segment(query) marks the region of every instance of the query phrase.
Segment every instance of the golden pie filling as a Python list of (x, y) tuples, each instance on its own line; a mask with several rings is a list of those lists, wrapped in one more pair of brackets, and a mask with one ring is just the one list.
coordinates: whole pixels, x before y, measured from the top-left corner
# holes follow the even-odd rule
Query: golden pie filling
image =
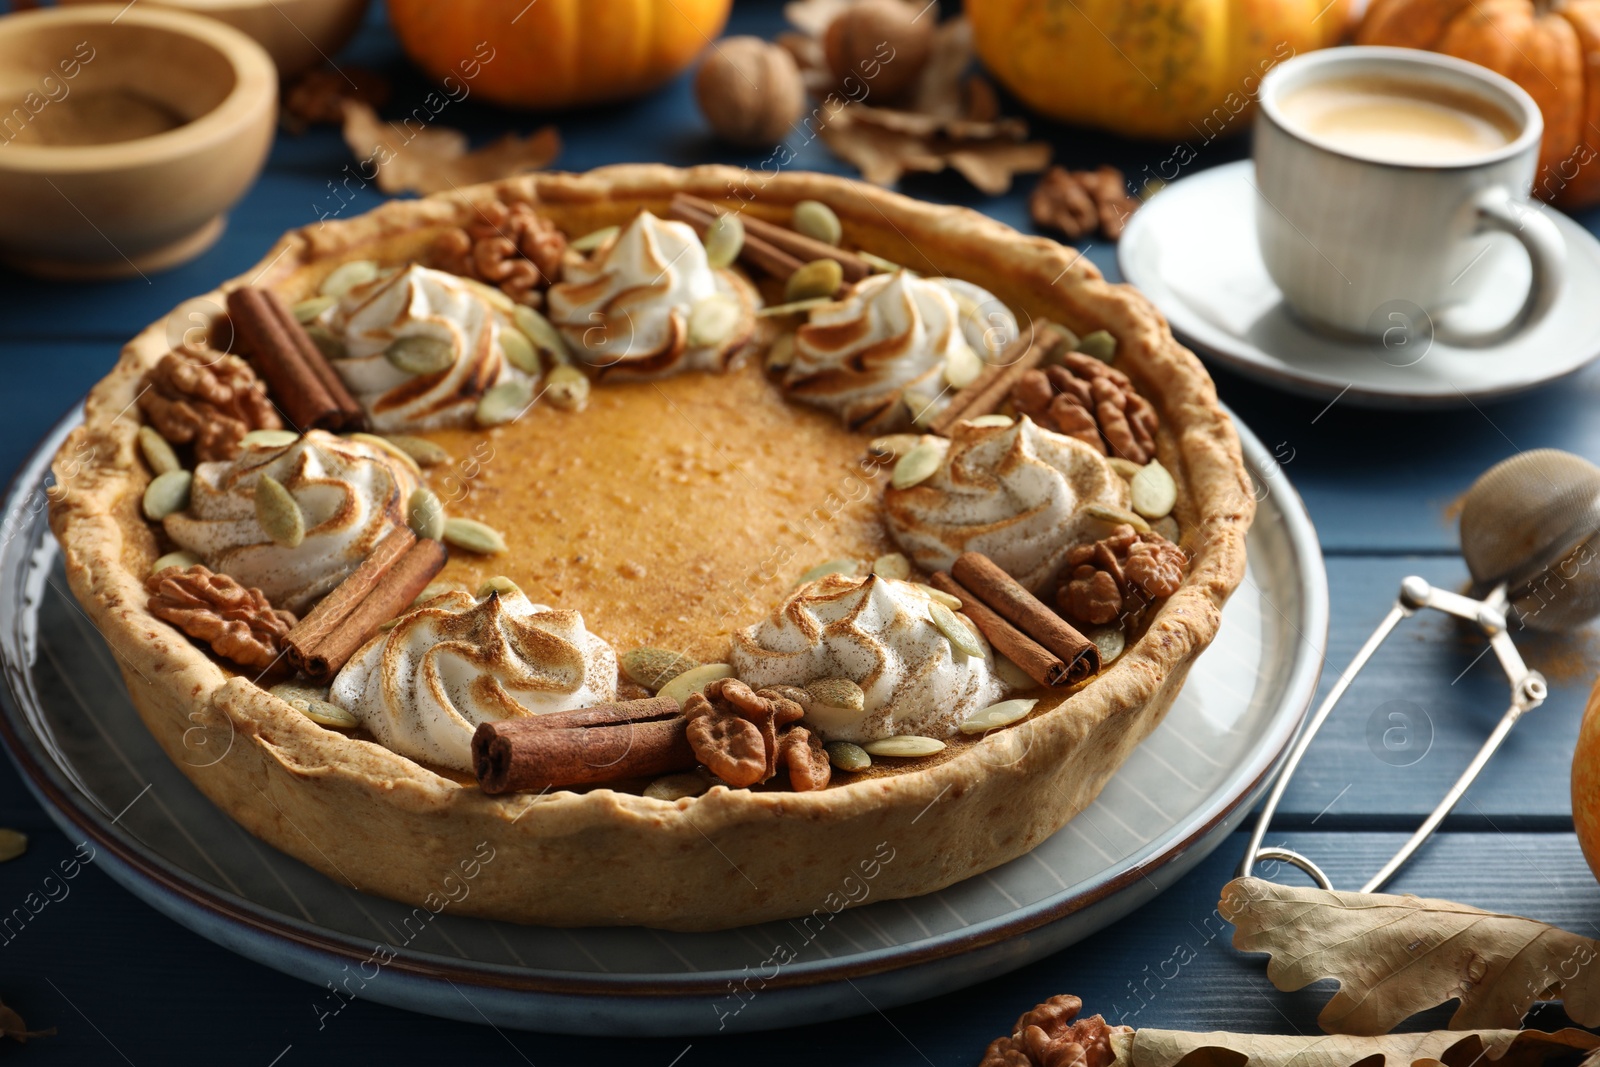
[[(151, 475), (141, 505), (161, 550), (147, 581), (149, 611), (331, 731), (344, 731), (488, 793), (607, 787), (673, 801), (720, 788), (809, 792), (947, 759), (953, 747), (1026, 720), (1043, 699), (1087, 686), (1138, 637), (1185, 577), (1180, 485), (1159, 458), (1174, 451), (1154, 406), (1117, 365), (1117, 339), (1026, 318), (971, 281), (926, 275), (775, 223), (684, 197), (595, 234), (567, 233), (529, 201), (493, 201), (407, 262), (348, 259), (330, 267), (313, 294), (237, 288), (228, 297), (233, 352), (202, 345), (174, 348), (145, 375), (139, 448)], [(807, 230), (828, 207), (810, 200), (794, 219)]]

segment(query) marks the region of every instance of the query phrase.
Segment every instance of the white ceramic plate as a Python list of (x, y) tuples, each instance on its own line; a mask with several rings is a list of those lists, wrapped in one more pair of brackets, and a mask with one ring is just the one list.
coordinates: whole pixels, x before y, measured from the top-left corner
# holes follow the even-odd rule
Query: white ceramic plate
[(939, 892), (906, 901), (874, 901), (810, 923), (780, 922), (716, 933), (679, 935), (636, 928), (550, 929), (429, 913), (348, 889), (251, 837), (192, 787), (143, 728), (115, 667), (115, 655), (71, 597), (42, 512), (48, 462), (75, 418), (58, 427), (17, 475), (6, 504), (10, 536), (0, 543), (0, 660), (7, 681), (0, 735), (34, 793), (69, 837), (93, 841), (99, 866), (158, 910), (220, 945), (320, 986), (332, 982), (364, 998), (452, 1018), (556, 1032), (649, 1035), (761, 1029), (859, 1014), (959, 989), (1056, 951), (1130, 912), (1187, 872), (1224, 839), (1257, 798), (1304, 717), (1320, 673), (1328, 620), (1327, 583), (1314, 531), (1301, 504), (1258, 441), (1240, 428), (1262, 501), (1248, 543), (1248, 576), (1226, 607), (1219, 637), (1198, 661), (1166, 721), (1139, 747), (1090, 808), (1026, 857)]
[[(1460, 348), (1424, 337), (1402, 345), (1364, 344), (1332, 339), (1310, 330), (1287, 310), (1262, 261), (1255, 236), (1254, 163), (1242, 161), (1206, 170), (1173, 183), (1133, 215), (1118, 245), (1118, 265), (1125, 280), (1141, 289), (1165, 314), (1178, 336), (1203, 356), (1240, 373), (1294, 393), (1372, 407), (1407, 408), (1463, 406), (1524, 391), (1576, 372), (1600, 353), (1600, 244), (1581, 225), (1553, 209), (1543, 209), (1567, 241), (1567, 274), (1561, 295), (1544, 321), (1501, 344), (1479, 348)], [(1453, 322), (1466, 329), (1509, 321), (1527, 292), (1529, 269), (1526, 257), (1508, 236), (1470, 269), (1481, 272), (1478, 304), (1453, 311)]]

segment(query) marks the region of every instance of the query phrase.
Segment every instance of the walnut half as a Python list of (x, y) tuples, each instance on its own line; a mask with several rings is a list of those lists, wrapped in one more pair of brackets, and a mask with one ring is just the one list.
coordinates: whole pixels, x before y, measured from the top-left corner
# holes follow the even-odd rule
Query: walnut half
[(184, 569), (167, 568), (146, 579), (146, 590), (152, 594), (147, 606), (151, 614), (178, 627), (189, 636), (208, 643), (216, 654), (243, 667), (266, 670), (281, 660), (282, 642), (297, 620), (291, 612), (274, 609), (259, 589), (246, 588), (230, 576), (214, 573), (201, 564)]

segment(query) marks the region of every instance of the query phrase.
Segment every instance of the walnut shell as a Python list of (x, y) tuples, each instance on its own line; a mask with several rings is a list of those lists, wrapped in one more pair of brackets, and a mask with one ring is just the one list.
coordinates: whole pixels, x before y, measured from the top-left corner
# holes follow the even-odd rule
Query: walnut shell
[(931, 53), (936, 16), (921, 17), (924, 10), (900, 0), (860, 0), (830, 22), (823, 36), (824, 51), (830, 70), (847, 90), (846, 79), (854, 79), (866, 86), (870, 94), (866, 102), (874, 102), (873, 97), (897, 98), (915, 86)]
[(755, 36), (734, 36), (718, 42), (699, 69), (695, 82), (696, 99), (707, 121), (719, 136), (738, 145), (761, 147), (781, 143), (805, 109), (805, 91), (799, 69), (788, 51)]

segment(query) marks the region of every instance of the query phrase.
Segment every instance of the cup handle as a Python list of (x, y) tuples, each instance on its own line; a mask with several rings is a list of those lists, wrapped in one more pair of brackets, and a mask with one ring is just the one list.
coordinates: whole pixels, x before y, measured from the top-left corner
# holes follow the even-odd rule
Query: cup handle
[(1531, 273), (1528, 293), (1520, 309), (1504, 325), (1483, 331), (1464, 333), (1451, 329), (1446, 319), (1437, 334), (1441, 340), (1463, 347), (1479, 347), (1499, 343), (1524, 330), (1532, 328), (1547, 314), (1559, 295), (1564, 282), (1566, 253), (1565, 241), (1557, 227), (1542, 212), (1539, 207), (1525, 200), (1515, 199), (1504, 186), (1493, 186), (1481, 191), (1474, 203), (1477, 220), (1474, 234), (1501, 232), (1509, 234), (1522, 244), (1529, 258)]

